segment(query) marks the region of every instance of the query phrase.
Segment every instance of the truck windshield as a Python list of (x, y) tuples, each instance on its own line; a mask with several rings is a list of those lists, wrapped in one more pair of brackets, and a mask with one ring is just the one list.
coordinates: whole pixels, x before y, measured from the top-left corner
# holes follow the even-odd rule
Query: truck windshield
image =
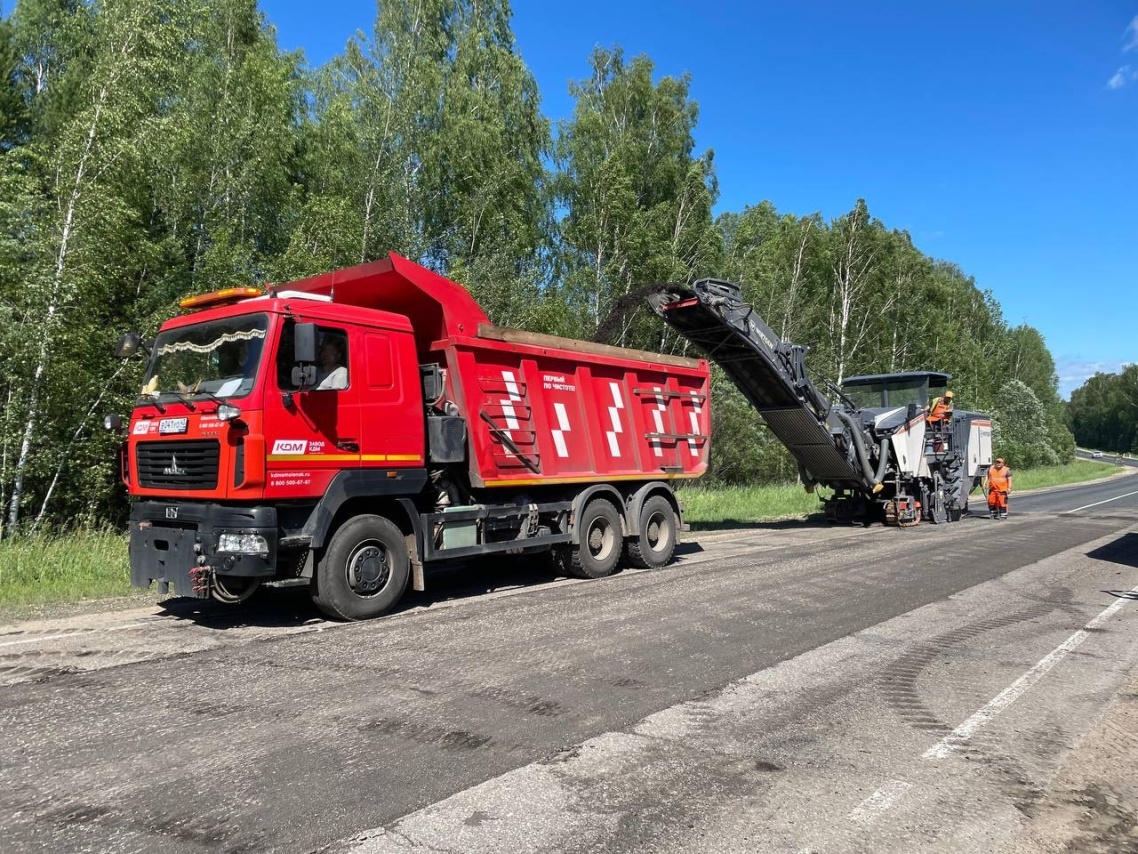
[(235, 398), (247, 395), (252, 389), (260, 362), (269, 323), (268, 315), (258, 314), (213, 321), (163, 331), (157, 336), (149, 369), (141, 391), (143, 396), (157, 396), (165, 392), (176, 392), (187, 395), (208, 393), (221, 398)]

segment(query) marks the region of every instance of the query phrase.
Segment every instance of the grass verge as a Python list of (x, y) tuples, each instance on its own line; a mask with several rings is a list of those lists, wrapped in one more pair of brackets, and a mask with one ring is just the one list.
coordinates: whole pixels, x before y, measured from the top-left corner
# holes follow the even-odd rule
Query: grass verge
[(130, 595), (129, 568), (126, 536), (112, 531), (77, 531), (69, 534), (17, 537), (0, 541), (0, 609), (7, 610), (42, 604)]
[(819, 495), (807, 493), (800, 483), (753, 486), (717, 487), (694, 486), (685, 488), (678, 494), (685, 507), (684, 519), (696, 530), (733, 527), (760, 521), (767, 521), (804, 516), (821, 511)]
[(1018, 471), (1012, 465), (1013, 477), (1013, 485), (1016, 492), (1071, 484), (1103, 478), (1124, 471), (1124, 467), (1115, 464), (1080, 459), (1068, 464), (1042, 467)]
[[(684, 488), (679, 494), (685, 506), (685, 519), (696, 530), (737, 527), (748, 524), (809, 515), (820, 511), (819, 496), (807, 494), (800, 484), (783, 484), (742, 487), (716, 487), (694, 486)], [(1069, 464), (1018, 471), (1013, 468), (1015, 492), (1078, 483), (1103, 478), (1124, 470), (1115, 464), (1084, 460), (1077, 460)], [(981, 493), (978, 486), (972, 500)]]

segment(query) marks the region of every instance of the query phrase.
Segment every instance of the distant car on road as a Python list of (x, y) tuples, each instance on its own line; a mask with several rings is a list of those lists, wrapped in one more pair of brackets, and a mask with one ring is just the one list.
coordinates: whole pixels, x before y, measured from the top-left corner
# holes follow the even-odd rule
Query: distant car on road
[(1092, 459), (1098, 459), (1103, 457), (1103, 452), (1095, 450), (1091, 454)]

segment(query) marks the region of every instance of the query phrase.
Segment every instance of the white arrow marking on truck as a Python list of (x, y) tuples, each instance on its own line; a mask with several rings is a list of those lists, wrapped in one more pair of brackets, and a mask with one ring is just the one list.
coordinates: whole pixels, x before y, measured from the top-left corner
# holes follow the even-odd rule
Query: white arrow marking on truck
[(517, 417), (517, 413), (513, 404), (521, 401), (520, 391), (514, 373), (503, 369), (502, 374), (509, 397), (500, 401), (506, 421), (507, 426), (509, 430), (518, 430), (520, 426)]
[[(517, 413), (513, 403), (521, 403), (522, 399), (516, 377), (512, 371), (502, 370), (502, 377), (509, 397), (500, 401), (507, 428), (504, 432), (509, 440), (514, 441), (511, 431), (520, 429)], [(516, 456), (511, 452), (507, 451), (507, 455), (511, 457)]]
[[(692, 398), (694, 411), (689, 413), (690, 417), (691, 431), (693, 435), (699, 435), (699, 417), (702, 413), (702, 410), (697, 393), (692, 392)], [(699, 457), (699, 452), (695, 437), (688, 440), (690, 451), (694, 457)]]
[[(663, 434), (664, 430), (662, 414), (666, 408), (665, 400), (662, 395), (656, 394), (656, 408), (651, 410), (657, 434)], [(662, 449), (661, 439), (658, 437), (652, 440), (653, 451), (655, 456), (659, 457), (663, 456)], [(656, 386), (653, 391), (660, 392), (661, 388)]]
[(564, 403), (559, 402), (555, 402), (554, 407), (559, 427), (552, 430), (553, 438), (558, 456), (564, 458), (568, 457), (568, 452), (564, 434), (570, 431), (570, 425)]
[(622, 433), (623, 430), (619, 412), (624, 406), (618, 382), (610, 381), (609, 385), (612, 394), (614, 405), (608, 408), (613, 429), (606, 432), (611, 455), (620, 458), (621, 454), (617, 434)]

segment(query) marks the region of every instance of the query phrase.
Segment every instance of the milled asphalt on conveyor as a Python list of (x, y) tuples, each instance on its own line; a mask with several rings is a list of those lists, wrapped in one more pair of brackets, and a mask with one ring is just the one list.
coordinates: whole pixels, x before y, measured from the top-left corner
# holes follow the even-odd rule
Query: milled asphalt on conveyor
[[(57, 661), (32, 674), (10, 672), (13, 683), (0, 690), (0, 835), (7, 851), (311, 851), (406, 818), (432, 827), (425, 807), (480, 791), (544, 761), (566, 764), (594, 739), (615, 739), (661, 711), (704, 719), (704, 740), (724, 738), (713, 709), (684, 706), (744, 677), (775, 679), (763, 697), (764, 731), (782, 733), (777, 759), (751, 759), (742, 776), (704, 757), (666, 755), (625, 812), (655, 817), (632, 836), (633, 818), (606, 828), (610, 850), (669, 848), (654, 832), (695, 827), (692, 810), (700, 804), (652, 787), (671, 778), (676, 794), (699, 788), (728, 805), (741, 798), (754, 809), (719, 814), (707, 832), (721, 843), (740, 819), (762, 837), (766, 807), (806, 796), (810, 778), (779, 777), (779, 798), (753, 801), (776, 769), (802, 761), (820, 780), (859, 756), (888, 753), (891, 732), (931, 736), (917, 724), (950, 728), (968, 715), (1103, 605), (1107, 581), (1122, 591), (1138, 583), (1134, 542), (1138, 496), (1123, 498), (1074, 515), (1052, 515), (1100, 499), (1103, 486), (1120, 495), (1137, 489), (1125, 480), (1048, 494), (1058, 502), (1049, 513), (1027, 513), (1028, 496), (1013, 497), (1013, 518), (1004, 524), (972, 518), (957, 526), (905, 530), (776, 526), (743, 533), (700, 535), (676, 565), (655, 573), (625, 573), (598, 582), (537, 584), (541, 574), (520, 572), (517, 588), (470, 596), (453, 577), (402, 613), (373, 623), (341, 626), (318, 621), (294, 598), (242, 618), (183, 610), (75, 621), (0, 631), (0, 650), (8, 667), (25, 658)], [(1054, 745), (1075, 738), (1136, 654), (1128, 634), (1108, 633), (1116, 665), (1100, 683), (1078, 686), (1079, 701), (1047, 712)], [(507, 831), (520, 818), (545, 814), (522, 796), (509, 817), (501, 805), (465, 813), (460, 827)], [(797, 822), (769, 838), (799, 842), (826, 825), (800, 804)], [(794, 729), (816, 716), (860, 746), (825, 744), (818, 731)], [(920, 675), (943, 666), (964, 669), (945, 683), (961, 690), (932, 693)], [(88, 647), (125, 657), (111, 666), (72, 672)], [(994, 645), (981, 673), (969, 672), (977, 636)], [(928, 640), (944, 634), (960, 660), (944, 665)], [(595, 820), (579, 799), (551, 813), (558, 828), (570, 813)], [(497, 850), (530, 850), (531, 846), (488, 835), (482, 840)], [(898, 782), (920, 791), (926, 772), (920, 762)], [(900, 681), (870, 698), (856, 696), (892, 674)], [(976, 623), (990, 626), (954, 642), (952, 632)], [(651, 751), (631, 760), (636, 768), (655, 766)], [(852, 703), (845, 724), (831, 717), (843, 703)], [(855, 656), (829, 645), (855, 642)], [(398, 845), (395, 830), (376, 837)], [(964, 590), (970, 605), (954, 614)], [(144, 647), (150, 660), (130, 661)]]

